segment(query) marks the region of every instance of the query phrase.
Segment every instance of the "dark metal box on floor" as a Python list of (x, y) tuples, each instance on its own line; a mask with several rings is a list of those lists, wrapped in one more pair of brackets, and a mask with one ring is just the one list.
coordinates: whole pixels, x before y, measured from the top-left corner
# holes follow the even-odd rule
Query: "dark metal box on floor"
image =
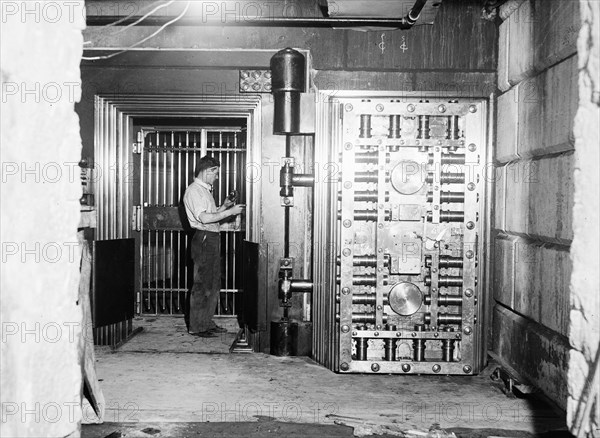
[(491, 179), (485, 174), (487, 159), (487, 100), (436, 97), (420, 98), (375, 95), (341, 97), (339, 93), (334, 97), (325, 97), (319, 108), (315, 162), (328, 164), (332, 170), (328, 176), (317, 181), (315, 195), (315, 241), (314, 344), (314, 358), (334, 371), (354, 373), (475, 374), (485, 366), (486, 246), (489, 214), (487, 201), (491, 188)]

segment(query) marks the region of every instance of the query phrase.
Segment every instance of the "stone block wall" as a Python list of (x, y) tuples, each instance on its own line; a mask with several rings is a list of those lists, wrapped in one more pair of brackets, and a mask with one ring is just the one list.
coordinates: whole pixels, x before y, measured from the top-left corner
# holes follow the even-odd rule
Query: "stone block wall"
[(599, 197), (600, 180), (599, 176), (600, 100), (600, 4), (596, 1), (581, 1), (581, 29), (578, 41), (579, 71), (579, 105), (574, 124), (575, 149), (574, 164), (575, 170), (574, 177), (575, 195), (573, 211), (574, 238), (571, 247), (571, 258), (573, 265), (571, 281), (569, 342), (571, 347), (569, 356), (567, 418), (570, 429), (576, 436), (591, 437), (600, 435), (600, 401), (599, 396), (600, 378), (599, 374), (600, 340), (600, 295), (599, 291), (600, 277), (600, 266), (598, 244), (600, 240), (599, 207)]
[(48, 2), (30, 1), (2, 1), (1, 6), (1, 84), (2, 90), (1, 129), (1, 230), (2, 252), (1, 277), (1, 380), (2, 414), (1, 435), (6, 437), (79, 436), (81, 416), (81, 308), (77, 305), (80, 255), (77, 234), (80, 212), (81, 183), (77, 164), (81, 156), (81, 142), (78, 118), (73, 109), (81, 93), (79, 66), (83, 47), (82, 29), (85, 25), (83, 1)]
[(501, 14), (504, 18), (499, 33), (497, 124), (495, 152), (496, 182), (493, 232), (494, 240), (493, 278), (494, 298), (492, 348), (500, 358), (541, 390), (561, 407), (566, 408), (569, 391), (567, 375), (569, 358), (570, 282), (573, 267), (570, 250), (573, 239), (573, 222), (575, 157), (574, 122), (579, 103), (577, 39), (580, 27), (579, 2), (568, 0), (527, 0), (505, 4)]

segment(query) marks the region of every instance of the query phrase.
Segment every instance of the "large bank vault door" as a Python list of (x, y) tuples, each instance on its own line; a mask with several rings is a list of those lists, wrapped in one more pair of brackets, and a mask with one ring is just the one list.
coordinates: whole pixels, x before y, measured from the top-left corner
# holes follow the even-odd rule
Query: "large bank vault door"
[[(321, 268), (321, 286), (316, 292), (315, 331), (316, 359), (338, 372), (476, 374), (484, 364), (484, 256), (487, 185), (484, 173), (486, 160), (486, 107), (484, 103), (439, 99), (419, 100), (348, 97), (337, 100), (337, 115), (332, 116), (330, 160), (338, 163), (341, 176), (336, 187), (321, 187), (316, 203), (317, 217), (326, 215), (325, 198), (336, 203), (336, 214), (331, 216), (330, 233), (320, 231), (321, 237), (333, 242), (333, 252), (316, 257), (317, 263), (335, 271), (335, 276)], [(319, 343), (333, 343), (329, 348)]]

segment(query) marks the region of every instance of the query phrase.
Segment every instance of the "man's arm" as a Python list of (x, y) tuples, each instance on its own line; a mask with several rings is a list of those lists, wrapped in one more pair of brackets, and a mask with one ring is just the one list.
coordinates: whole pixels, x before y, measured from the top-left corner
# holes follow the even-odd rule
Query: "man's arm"
[(203, 212), (198, 214), (198, 218), (201, 222), (206, 224), (211, 223), (219, 222), (228, 217), (232, 216), (230, 210), (221, 210), (223, 211), (218, 211), (214, 213)]

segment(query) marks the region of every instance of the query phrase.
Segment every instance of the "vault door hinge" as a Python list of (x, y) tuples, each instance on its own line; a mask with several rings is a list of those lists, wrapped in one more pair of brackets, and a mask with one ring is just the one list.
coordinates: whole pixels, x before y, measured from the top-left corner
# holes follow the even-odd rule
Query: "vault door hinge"
[(131, 219), (132, 225), (131, 223), (133, 232), (134, 231), (138, 231), (138, 232), (142, 230), (142, 207), (139, 205), (132, 207), (132, 221)]
[(143, 149), (143, 135), (142, 131), (138, 131), (137, 134), (137, 141), (133, 143), (132, 150), (133, 154), (141, 154)]

